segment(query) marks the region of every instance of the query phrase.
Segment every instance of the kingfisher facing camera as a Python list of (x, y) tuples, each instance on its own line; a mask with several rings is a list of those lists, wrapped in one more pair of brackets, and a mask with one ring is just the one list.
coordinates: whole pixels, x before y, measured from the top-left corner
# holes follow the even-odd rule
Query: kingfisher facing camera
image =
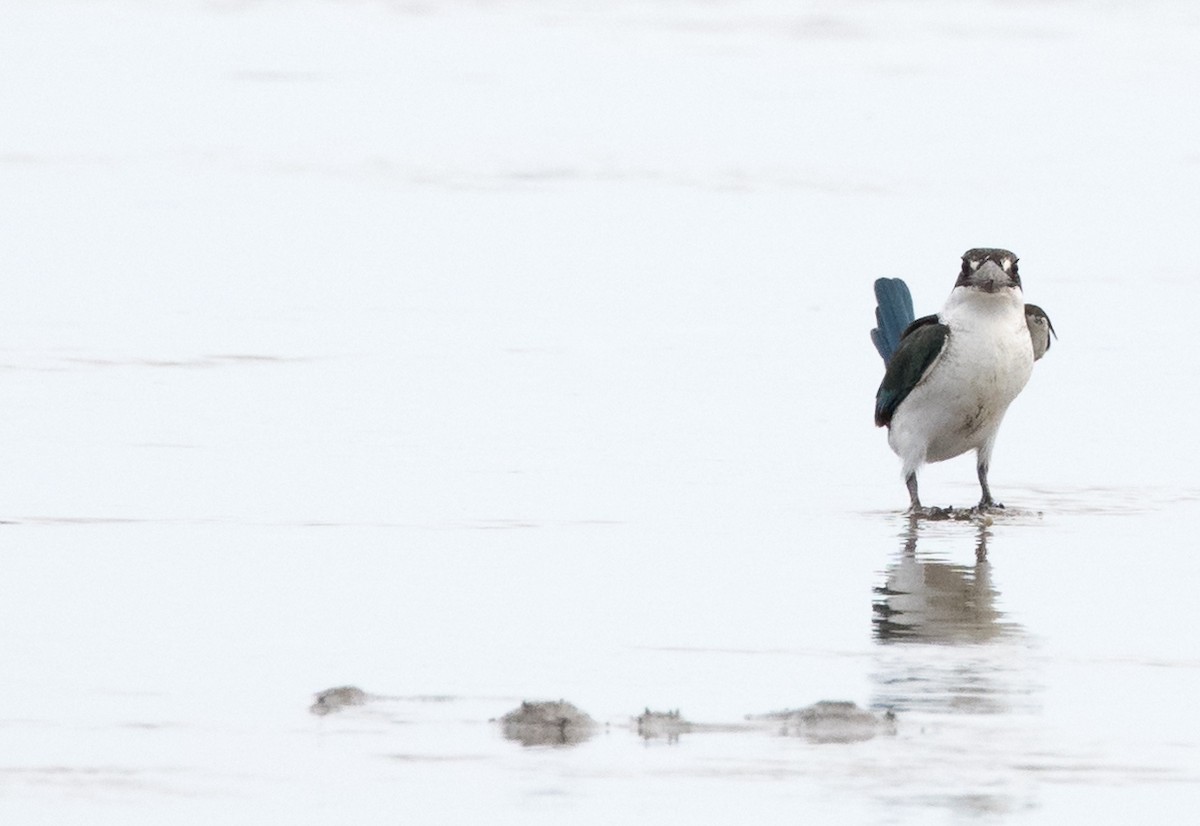
[(939, 313), (914, 319), (911, 296), (904, 280), (882, 278), (875, 282), (877, 328), (870, 335), (887, 368), (876, 395), (875, 424), (888, 427), (888, 444), (902, 461), (902, 472), (911, 499), (910, 514), (928, 514), (918, 497), (917, 471), (926, 463), (944, 461), (975, 450), (982, 496), (977, 511), (1004, 507), (992, 499), (987, 476), (993, 448), (1004, 413), (1029, 380), (1034, 362), (1047, 353), (1055, 330), (1042, 308), (1024, 302), (1016, 255), (1004, 249), (975, 248), (962, 255), (962, 268), (949, 297)]

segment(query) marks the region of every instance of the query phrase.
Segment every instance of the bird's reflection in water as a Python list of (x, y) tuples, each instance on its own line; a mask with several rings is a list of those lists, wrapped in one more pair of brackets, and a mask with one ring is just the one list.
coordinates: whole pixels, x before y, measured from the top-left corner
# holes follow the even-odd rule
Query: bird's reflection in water
[[(901, 551), (883, 572), (883, 583), (874, 589), (873, 634), (880, 647), (873, 705), (893, 708), (980, 713), (1011, 711), (1028, 704), (1033, 690), (1026, 667), (1028, 648), (1023, 627), (1005, 619), (993, 581), (988, 554), (989, 531), (985, 525), (974, 526), (968, 541), (973, 542), (973, 563), (965, 564), (918, 552), (918, 541), (925, 524), (911, 519), (904, 534)], [(961, 523), (939, 523), (935, 530), (951, 533), (968, 527)]]
[(917, 641), (941, 643), (983, 642), (1020, 630), (1014, 625), (1003, 621), (1003, 616), (996, 606), (997, 593), (992, 584), (990, 564), (987, 557), (987, 543), (990, 535), (986, 527), (978, 526), (975, 538), (975, 560), (973, 566), (920, 557), (917, 552), (917, 542), (921, 526), (919, 520), (911, 520), (904, 538), (903, 550), (895, 561), (887, 567), (885, 583), (875, 588), (877, 598), (874, 604), (874, 635), (882, 643)]

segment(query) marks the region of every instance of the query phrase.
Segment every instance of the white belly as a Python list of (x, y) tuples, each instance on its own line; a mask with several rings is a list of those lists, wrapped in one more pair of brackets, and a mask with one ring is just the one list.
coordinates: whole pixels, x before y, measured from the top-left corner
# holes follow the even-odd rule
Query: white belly
[(903, 460), (905, 477), (923, 463), (942, 461), (976, 449), (988, 454), (1006, 410), (1028, 381), (1035, 359), (1019, 292), (1002, 295), (977, 293), (962, 296), (953, 295), (942, 313), (942, 321), (951, 327), (947, 342), (938, 359), (895, 412), (889, 430), (889, 444)]

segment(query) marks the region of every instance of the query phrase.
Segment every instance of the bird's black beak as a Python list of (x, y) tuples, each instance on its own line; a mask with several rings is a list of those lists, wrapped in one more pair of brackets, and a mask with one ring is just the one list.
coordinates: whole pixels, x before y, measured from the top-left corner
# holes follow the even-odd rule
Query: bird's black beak
[(995, 293), (1003, 289), (1017, 287), (1017, 282), (1004, 269), (994, 262), (989, 260), (980, 265), (967, 279), (968, 285), (982, 290), (988, 293)]

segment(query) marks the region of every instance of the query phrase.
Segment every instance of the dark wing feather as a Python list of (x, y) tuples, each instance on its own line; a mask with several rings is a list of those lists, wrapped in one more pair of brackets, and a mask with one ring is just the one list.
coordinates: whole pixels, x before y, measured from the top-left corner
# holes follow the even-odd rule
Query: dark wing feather
[(937, 315), (929, 315), (913, 321), (902, 334), (898, 347), (887, 365), (885, 375), (877, 392), (875, 410), (875, 422), (877, 426), (889, 425), (896, 410), (922, 378), (941, 352), (949, 334), (949, 326), (939, 323)]
[(899, 344), (903, 332), (914, 319), (913, 305), (910, 292), (905, 282), (898, 278), (879, 278), (874, 283), (874, 290), (877, 301), (876, 313), (877, 327), (871, 331), (871, 339), (886, 364), (891, 358)]
[(1025, 304), (1025, 316), (1033, 347), (1035, 361), (1043, 357), (1050, 347), (1052, 337), (1057, 337), (1050, 319), (1043, 309), (1036, 305)]

